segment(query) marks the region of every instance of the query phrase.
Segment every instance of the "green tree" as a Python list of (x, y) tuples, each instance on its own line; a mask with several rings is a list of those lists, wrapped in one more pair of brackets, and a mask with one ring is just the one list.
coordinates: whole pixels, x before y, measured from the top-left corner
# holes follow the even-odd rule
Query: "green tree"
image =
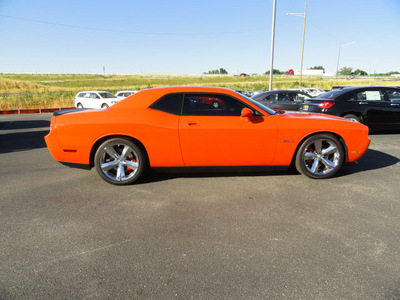
[(354, 75), (359, 75), (364, 76), (369, 74), (365, 71), (358, 69), (357, 68), (354, 72)]
[(228, 74), (228, 73), (224, 68), (220, 68), (218, 71), (218, 69), (214, 70), (211, 70), (207, 72), (202, 73), (205, 74)]
[(325, 70), (323, 66), (313, 66), (315, 67), (311, 67), (310, 69), (315, 70), (323, 70), (324, 74), (325, 72)]
[(340, 69), (338, 73), (338, 75), (347, 76), (352, 75), (353, 68), (351, 67), (344, 67)]
[[(273, 74), (280, 75), (284, 73), (284, 72), (277, 69), (273, 69)], [(270, 74), (270, 70), (269, 70), (263, 74), (268, 75)]]

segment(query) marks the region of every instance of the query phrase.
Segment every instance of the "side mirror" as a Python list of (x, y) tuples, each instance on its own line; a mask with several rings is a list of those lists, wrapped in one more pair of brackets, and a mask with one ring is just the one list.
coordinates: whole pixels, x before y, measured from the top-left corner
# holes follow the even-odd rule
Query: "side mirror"
[(275, 109), (273, 110), (281, 114), (284, 114), (286, 112), (283, 110)]
[(246, 121), (252, 121), (254, 117), (253, 112), (251, 109), (247, 108), (243, 108), (241, 112), (241, 117), (246, 119)]

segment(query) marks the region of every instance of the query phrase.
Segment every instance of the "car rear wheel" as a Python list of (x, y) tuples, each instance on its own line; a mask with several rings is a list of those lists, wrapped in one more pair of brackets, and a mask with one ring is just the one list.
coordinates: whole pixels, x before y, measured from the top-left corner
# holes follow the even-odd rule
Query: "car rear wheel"
[(101, 104), (103, 105), (100, 107), (104, 109), (109, 107), (108, 104), (104, 103), (105, 104)]
[(136, 144), (129, 140), (124, 138), (113, 138), (106, 141), (100, 145), (95, 154), (95, 166), (98, 173), (104, 180), (112, 184), (119, 185), (127, 185), (136, 181), (143, 172), (145, 164), (145, 157), (142, 150)]
[(83, 108), (83, 105), (80, 103), (78, 103), (77, 106), (77, 108), (81, 108), (79, 109)]
[(295, 159), (296, 169), (302, 174), (314, 179), (319, 179), (328, 178), (334, 175), (340, 168), (344, 159), (344, 152), (342, 144), (332, 134), (316, 134), (305, 140), (301, 145), (296, 155), (296, 161)]
[(353, 114), (348, 114), (344, 116), (343, 117), (349, 120), (354, 122), (361, 123), (361, 122), (360, 118)]

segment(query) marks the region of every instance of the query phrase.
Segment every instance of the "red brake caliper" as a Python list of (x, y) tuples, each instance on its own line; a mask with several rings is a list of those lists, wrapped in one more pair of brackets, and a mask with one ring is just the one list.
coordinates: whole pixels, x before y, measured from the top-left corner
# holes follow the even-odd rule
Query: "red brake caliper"
[[(132, 169), (128, 167), (127, 166), (127, 171), (131, 171)], [(133, 159), (130, 161), (135, 162), (136, 162), (136, 159)]]
[[(307, 152), (312, 153), (313, 151), (310, 145), (307, 150)], [(307, 164), (311, 163), (311, 159), (309, 159), (307, 160), (306, 161)]]

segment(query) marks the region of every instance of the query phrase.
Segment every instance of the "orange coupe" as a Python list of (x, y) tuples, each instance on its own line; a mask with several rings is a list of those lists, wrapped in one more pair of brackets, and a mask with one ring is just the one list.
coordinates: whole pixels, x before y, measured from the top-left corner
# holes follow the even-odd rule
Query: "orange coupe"
[(305, 114), (276, 112), (247, 97), (228, 89), (203, 87), (167, 87), (143, 90), (106, 109), (100, 110), (90, 110), (78, 109), (55, 112), (51, 121), (50, 132), (45, 138), (48, 149), (57, 161), (73, 167), (83, 167), (89, 169), (94, 166), (101, 177), (107, 182), (118, 185), (130, 184), (137, 180), (147, 167), (158, 169), (169, 168), (181, 170), (188, 168), (199, 171), (215, 169), (258, 170), (294, 166), (301, 173), (311, 178), (327, 178), (333, 176), (344, 163), (358, 160), (366, 151), (369, 145), (368, 130), (366, 126), (338, 117), (319, 114)]

